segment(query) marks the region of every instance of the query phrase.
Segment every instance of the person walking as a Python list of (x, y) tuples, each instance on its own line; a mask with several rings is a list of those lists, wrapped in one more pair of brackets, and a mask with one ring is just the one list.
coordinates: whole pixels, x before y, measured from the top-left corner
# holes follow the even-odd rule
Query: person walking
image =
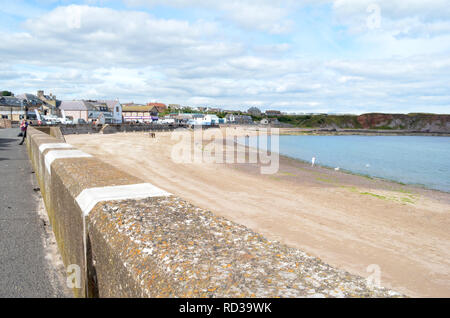
[(23, 120), (20, 126), (23, 136), (22, 141), (18, 144), (21, 145), (24, 143), (24, 142), (26, 138), (28, 123), (26, 120)]
[(313, 164), (310, 166), (314, 167), (316, 159), (315, 157), (312, 157), (311, 163)]

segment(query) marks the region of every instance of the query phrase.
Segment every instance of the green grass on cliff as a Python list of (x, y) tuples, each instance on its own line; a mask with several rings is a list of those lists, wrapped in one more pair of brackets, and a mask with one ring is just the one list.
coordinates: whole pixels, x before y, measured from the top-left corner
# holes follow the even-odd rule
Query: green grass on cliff
[(328, 115), (324, 114), (322, 115), (299, 115), (281, 116), (277, 117), (280, 122), (303, 128), (323, 128), (327, 127), (348, 128), (363, 128), (357, 120), (357, 116), (349, 115)]

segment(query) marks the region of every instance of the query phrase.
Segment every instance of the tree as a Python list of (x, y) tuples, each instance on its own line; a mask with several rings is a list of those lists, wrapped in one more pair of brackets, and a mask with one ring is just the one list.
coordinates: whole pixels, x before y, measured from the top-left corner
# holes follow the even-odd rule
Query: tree
[(8, 91), (2, 91), (1, 94), (1, 96), (12, 96), (12, 92)]

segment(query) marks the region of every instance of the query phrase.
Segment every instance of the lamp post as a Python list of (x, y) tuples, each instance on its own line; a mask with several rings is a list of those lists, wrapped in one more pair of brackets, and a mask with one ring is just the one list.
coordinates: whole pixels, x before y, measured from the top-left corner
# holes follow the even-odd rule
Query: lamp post
[(27, 113), (28, 115), (28, 102), (25, 101), (25, 105), (24, 109), (25, 107), (25, 112), (24, 117), (25, 115), (25, 120), (29, 119), (28, 118)]

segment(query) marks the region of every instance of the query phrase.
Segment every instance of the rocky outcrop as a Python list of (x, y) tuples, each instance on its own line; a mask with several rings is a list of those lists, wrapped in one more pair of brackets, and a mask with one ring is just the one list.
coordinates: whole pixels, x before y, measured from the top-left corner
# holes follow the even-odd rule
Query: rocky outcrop
[(407, 130), (426, 132), (450, 132), (450, 115), (426, 114), (393, 114), (372, 113), (368, 114), (364, 114), (357, 117), (358, 123), (365, 129), (384, 129)]
[(282, 124), (294, 127), (317, 129), (336, 129), (334, 130), (347, 129), (381, 130), (386, 131), (390, 130), (415, 132), (422, 133), (450, 133), (450, 115), (430, 114), (421, 113), (399, 114), (373, 113), (358, 115), (330, 115), (326, 114), (308, 115), (287, 115), (276, 117)]

